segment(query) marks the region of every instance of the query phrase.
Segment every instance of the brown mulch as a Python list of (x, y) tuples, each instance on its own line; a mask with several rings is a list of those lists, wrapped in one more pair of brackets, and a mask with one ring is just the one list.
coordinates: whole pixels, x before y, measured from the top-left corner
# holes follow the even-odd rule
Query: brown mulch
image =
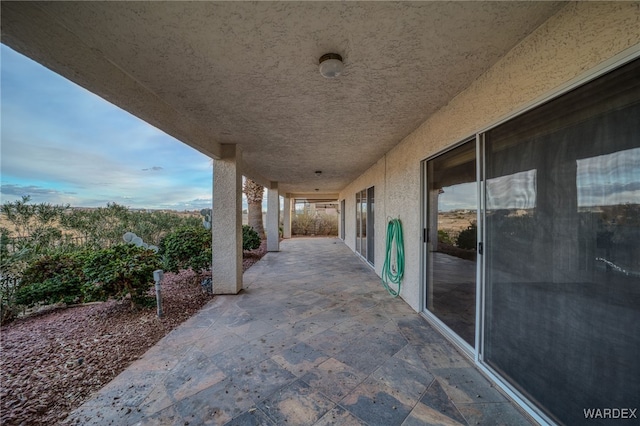
[[(155, 308), (132, 310), (128, 301), (109, 301), (102, 303), (54, 310), (18, 320), (0, 328), (0, 425), (10, 425), (57, 424), (62, 422), (72, 410), (78, 407), (94, 393), (114, 378), (164, 336), (207, 304), (213, 297), (203, 292), (200, 283), (204, 276), (188, 271), (182, 271), (178, 274), (166, 273), (162, 283), (163, 308), (164, 316), (157, 319)], [(267, 251), (264, 241), (259, 249), (244, 253), (243, 270), (247, 269), (261, 258)]]

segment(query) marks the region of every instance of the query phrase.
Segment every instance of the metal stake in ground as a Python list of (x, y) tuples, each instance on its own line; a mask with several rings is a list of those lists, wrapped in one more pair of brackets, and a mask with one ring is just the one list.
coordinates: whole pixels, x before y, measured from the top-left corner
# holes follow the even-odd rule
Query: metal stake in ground
[(163, 315), (162, 307), (161, 288), (160, 283), (163, 277), (163, 270), (155, 270), (153, 273), (155, 284), (155, 289), (157, 305), (157, 315), (160, 319)]

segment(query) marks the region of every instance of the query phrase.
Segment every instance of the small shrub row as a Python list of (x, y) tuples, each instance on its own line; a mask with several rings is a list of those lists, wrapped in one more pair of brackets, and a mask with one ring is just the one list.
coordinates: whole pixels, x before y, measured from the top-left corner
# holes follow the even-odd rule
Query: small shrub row
[(17, 251), (28, 247), (30, 257), (35, 258), (50, 251), (56, 251), (63, 247), (68, 250), (76, 250), (79, 245), (83, 248), (100, 249), (121, 243), (124, 232), (133, 232), (149, 243), (155, 244), (172, 230), (184, 226), (200, 226), (200, 215), (155, 211), (134, 211), (115, 203), (108, 203), (106, 207), (91, 209), (74, 209), (67, 205), (51, 205), (47, 203), (32, 204), (29, 196), (25, 196), (20, 200), (3, 203), (0, 207), (0, 213), (12, 229), (0, 228), (1, 244), (10, 251)]
[(19, 305), (32, 306), (36, 304), (73, 303), (105, 300), (110, 297), (120, 298), (130, 294), (133, 306), (147, 304), (147, 293), (153, 281), (153, 271), (161, 268), (160, 259), (153, 251), (127, 244), (121, 244), (108, 248), (90, 252), (60, 253), (43, 256), (28, 266), (22, 276), (21, 283), (15, 295), (15, 303)]
[[(27, 247), (23, 251), (28, 261), (18, 261), (22, 252), (10, 252), (0, 247), (2, 262), (0, 270), (0, 305), (3, 323), (17, 315), (20, 306), (30, 307), (37, 304), (78, 303), (105, 300), (112, 297), (121, 298), (129, 294), (133, 305), (146, 305), (154, 301), (146, 296), (153, 281), (153, 270), (160, 269), (175, 272), (186, 269), (200, 272), (210, 268), (212, 256), (212, 233), (201, 226), (186, 226), (168, 233), (160, 242), (159, 253), (129, 244), (118, 244), (107, 248), (91, 249), (87, 247), (73, 250), (63, 247), (30, 258)], [(245, 225), (243, 229), (243, 250), (252, 250), (258, 248), (261, 242), (259, 235), (253, 228)]]

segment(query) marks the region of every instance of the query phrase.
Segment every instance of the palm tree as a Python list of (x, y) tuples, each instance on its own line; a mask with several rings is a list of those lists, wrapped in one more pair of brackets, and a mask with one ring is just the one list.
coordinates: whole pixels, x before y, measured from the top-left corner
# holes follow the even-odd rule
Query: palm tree
[(264, 192), (264, 187), (256, 182), (246, 177), (243, 187), (243, 190), (247, 198), (248, 204), (248, 225), (252, 227), (257, 232), (261, 239), (265, 239), (265, 235), (263, 223), (262, 205)]

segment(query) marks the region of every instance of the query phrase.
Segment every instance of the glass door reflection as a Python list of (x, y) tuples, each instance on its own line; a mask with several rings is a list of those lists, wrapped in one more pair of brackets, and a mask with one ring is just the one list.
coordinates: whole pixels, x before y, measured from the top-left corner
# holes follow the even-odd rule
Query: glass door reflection
[(428, 232), (426, 300), (425, 307), (471, 346), (475, 345), (476, 299), (477, 194), (476, 173), (476, 156), (475, 141), (470, 141), (427, 162), (427, 220)]

